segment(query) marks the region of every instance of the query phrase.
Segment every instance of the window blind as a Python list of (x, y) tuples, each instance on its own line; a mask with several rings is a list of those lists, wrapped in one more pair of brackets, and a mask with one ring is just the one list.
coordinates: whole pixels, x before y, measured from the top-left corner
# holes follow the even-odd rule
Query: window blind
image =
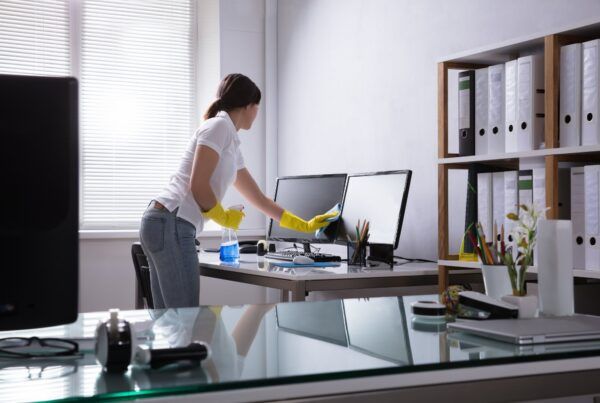
[(70, 72), (70, 42), (69, 11), (68, 0), (43, 0), (39, 1), (23, 0), (1, 0), (0, 5), (0, 74), (68, 76)]
[(80, 62), (82, 165), (81, 200), (81, 224), (83, 229), (130, 229), (138, 227), (142, 213), (151, 199), (157, 195), (175, 172), (199, 115), (195, 112), (194, 31), (193, 3), (188, 0), (131, 0), (126, 2), (113, 0), (84, 0), (81, 5), (81, 45)]

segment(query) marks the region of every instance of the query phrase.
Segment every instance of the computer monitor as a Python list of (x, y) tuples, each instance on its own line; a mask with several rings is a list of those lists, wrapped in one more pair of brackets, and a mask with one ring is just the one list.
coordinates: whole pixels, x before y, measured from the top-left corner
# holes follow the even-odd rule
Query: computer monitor
[(365, 173), (348, 175), (347, 185), (345, 190), (340, 222), (338, 226), (337, 241), (341, 243), (347, 243), (349, 238), (355, 241), (356, 235), (356, 226), (359, 221), (369, 221), (369, 245), (386, 245), (393, 255), (393, 250), (398, 246), (411, 179), (412, 171), (408, 170), (400, 170), (371, 173)]
[(78, 313), (78, 226), (79, 184), (78, 167), (78, 86), (75, 78), (70, 78), (0, 75), (0, 175), (1, 188), (0, 209), (3, 213), (0, 222), (0, 254), (2, 261), (0, 275), (0, 330), (11, 330), (59, 325), (74, 322)]
[(342, 300), (331, 300), (329, 301), (317, 301), (306, 304), (278, 304), (276, 307), (276, 314), (278, 327), (292, 333), (348, 347), (348, 340), (344, 320), (344, 312)]
[(402, 297), (385, 297), (366, 300), (360, 299), (343, 299), (344, 313), (349, 347), (369, 355), (403, 365), (409, 365), (413, 364), (407, 320)]
[[(274, 200), (281, 206), (296, 215), (307, 220), (312, 218), (316, 215), (325, 213), (337, 203), (342, 203), (347, 174), (329, 174), (325, 175), (291, 176), (278, 178), (276, 188)], [(277, 221), (271, 220), (267, 237), (272, 240), (291, 242), (302, 242), (305, 246), (305, 250), (310, 243), (334, 243), (337, 231), (337, 221), (330, 224), (323, 233), (318, 236), (314, 233), (304, 233), (282, 228)]]

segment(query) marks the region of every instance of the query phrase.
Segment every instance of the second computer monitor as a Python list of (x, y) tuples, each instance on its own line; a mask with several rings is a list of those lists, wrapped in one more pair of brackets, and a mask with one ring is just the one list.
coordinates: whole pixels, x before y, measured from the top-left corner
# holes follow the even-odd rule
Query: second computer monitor
[[(277, 184), (274, 201), (279, 205), (305, 220), (309, 220), (316, 215), (325, 213), (336, 204), (342, 202), (347, 174), (331, 174), (330, 175), (281, 177), (277, 179)], [(271, 220), (268, 238), (281, 241), (309, 243), (313, 242), (330, 243), (334, 242), (337, 230), (337, 223), (333, 223), (320, 235), (316, 236), (315, 232), (309, 233), (299, 232), (280, 227), (278, 222)]]
[(356, 237), (356, 227), (359, 219), (361, 223), (366, 219), (369, 223), (369, 230), (370, 236), (368, 242), (374, 244), (392, 245), (397, 248), (399, 240), (412, 172), (408, 170), (349, 175), (345, 192), (340, 224), (338, 228), (337, 240), (341, 242), (347, 242), (349, 238), (354, 241)]

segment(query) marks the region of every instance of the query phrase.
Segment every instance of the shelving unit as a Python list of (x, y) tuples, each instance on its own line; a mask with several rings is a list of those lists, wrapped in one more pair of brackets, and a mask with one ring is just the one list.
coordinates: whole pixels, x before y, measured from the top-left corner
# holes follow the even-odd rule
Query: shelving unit
[[(448, 172), (454, 169), (467, 169), (474, 163), (488, 165), (492, 168), (518, 169), (520, 158), (543, 158), (545, 163), (547, 217), (552, 220), (558, 217), (558, 162), (600, 163), (600, 145), (559, 148), (559, 128), (560, 46), (600, 38), (600, 21), (596, 19), (588, 24), (576, 27), (569, 27), (556, 32), (522, 38), (518, 40), (506, 42), (453, 56), (438, 62), (438, 248), (439, 288), (441, 292), (448, 287), (448, 270), (458, 268), (471, 269), (479, 267), (479, 263), (458, 261), (458, 256), (449, 254), (448, 213)], [(497, 155), (478, 155), (463, 157), (448, 153), (448, 71), (483, 68), (517, 58), (521, 55), (530, 53), (542, 50), (544, 54), (545, 108), (545, 148), (526, 152), (508, 153)], [(600, 273), (583, 270), (575, 270), (573, 274), (577, 277), (600, 279)]]

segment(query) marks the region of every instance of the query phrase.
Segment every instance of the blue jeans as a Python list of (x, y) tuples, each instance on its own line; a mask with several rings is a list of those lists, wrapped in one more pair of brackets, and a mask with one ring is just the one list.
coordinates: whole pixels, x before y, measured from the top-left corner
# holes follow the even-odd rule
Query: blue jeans
[(155, 309), (199, 306), (199, 262), (195, 244), (196, 232), (195, 226), (189, 222), (176, 216), (176, 212), (170, 212), (165, 209), (157, 209), (152, 202), (143, 215), (140, 230), (140, 238), (142, 247), (148, 259), (149, 264), (152, 296)]

